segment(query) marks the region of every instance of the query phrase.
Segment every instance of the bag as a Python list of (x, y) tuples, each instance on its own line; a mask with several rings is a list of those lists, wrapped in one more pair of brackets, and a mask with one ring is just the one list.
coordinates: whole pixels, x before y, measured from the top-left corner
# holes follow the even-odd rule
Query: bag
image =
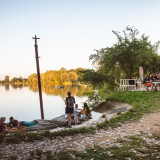
[(73, 108), (74, 106), (75, 101), (74, 97), (67, 97), (67, 107), (69, 108)]

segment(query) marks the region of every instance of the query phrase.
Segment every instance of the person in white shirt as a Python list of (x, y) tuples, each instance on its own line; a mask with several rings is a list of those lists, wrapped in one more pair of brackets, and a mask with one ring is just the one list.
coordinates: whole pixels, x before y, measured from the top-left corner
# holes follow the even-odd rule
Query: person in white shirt
[(78, 114), (79, 116), (78, 108), (78, 104), (75, 104), (74, 111), (73, 112), (75, 124), (77, 124), (78, 120)]

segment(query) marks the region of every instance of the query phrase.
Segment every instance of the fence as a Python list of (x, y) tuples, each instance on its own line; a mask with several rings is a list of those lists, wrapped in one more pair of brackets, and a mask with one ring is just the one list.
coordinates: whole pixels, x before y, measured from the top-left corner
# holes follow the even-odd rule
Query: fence
[(140, 84), (139, 79), (120, 79), (120, 89), (124, 90), (125, 89), (135, 89), (136, 90), (138, 84)]

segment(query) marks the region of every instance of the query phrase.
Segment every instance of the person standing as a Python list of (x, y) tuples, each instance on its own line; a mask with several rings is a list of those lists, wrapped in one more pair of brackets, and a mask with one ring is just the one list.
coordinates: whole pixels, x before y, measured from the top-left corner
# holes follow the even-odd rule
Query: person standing
[(74, 108), (75, 98), (71, 96), (71, 92), (67, 92), (67, 94), (68, 98), (67, 96), (65, 101), (66, 107), (66, 113), (68, 117), (68, 127), (71, 128), (71, 117), (73, 113)]

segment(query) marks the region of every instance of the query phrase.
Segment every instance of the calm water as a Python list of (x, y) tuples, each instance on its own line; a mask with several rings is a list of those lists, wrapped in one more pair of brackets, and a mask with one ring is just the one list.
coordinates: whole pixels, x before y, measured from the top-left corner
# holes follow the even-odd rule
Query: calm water
[[(8, 85), (4, 86), (0, 85), (0, 117), (4, 116), (5, 118), (6, 116), (6, 122), (10, 121), (9, 120), (9, 117), (12, 116), (19, 120), (19, 121), (23, 120), (28, 121), (41, 118), (38, 88), (36, 87), (27, 87), (29, 86), (22, 87), (24, 86)], [(61, 115), (64, 114), (65, 108), (64, 100), (68, 91), (71, 91), (73, 97), (74, 96), (76, 100), (76, 102), (80, 108), (87, 99), (88, 98), (83, 96), (83, 93), (89, 89), (87, 88), (75, 86), (67, 86), (69, 87), (61, 88), (57, 89), (53, 87), (48, 87), (42, 88), (43, 92), (42, 95), (43, 99), (44, 115), (45, 119), (51, 119)]]

